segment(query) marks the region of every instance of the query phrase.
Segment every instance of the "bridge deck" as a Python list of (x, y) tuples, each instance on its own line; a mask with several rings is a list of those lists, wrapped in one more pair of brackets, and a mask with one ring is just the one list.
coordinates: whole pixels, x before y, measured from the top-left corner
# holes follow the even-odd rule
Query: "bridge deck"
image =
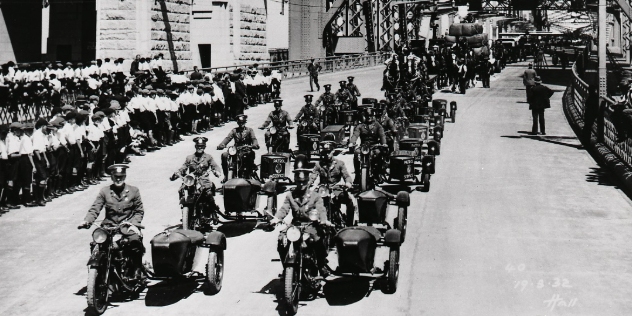
[[(369, 281), (338, 280), (325, 286), (325, 298), (304, 302), (299, 311), (303, 315), (548, 315), (631, 315), (632, 307), (628, 304), (632, 279), (628, 270), (632, 260), (627, 251), (632, 239), (631, 202), (581, 147), (563, 115), (561, 105), (563, 86), (549, 85), (556, 90), (551, 109), (546, 112), (548, 136), (531, 137), (525, 134), (532, 125), (520, 76), (523, 68), (510, 66), (492, 80), (492, 89), (473, 88), (465, 96), (440, 93), (434, 97), (459, 101), (457, 124), (448, 123), (430, 193), (413, 192), (407, 239), (402, 247), (399, 289), (395, 295), (385, 295), (378, 291), (368, 293)], [(85, 307), (86, 264), (89, 254), (90, 232), (75, 230), (99, 190), (99, 186), (54, 200), (45, 207), (14, 210), (0, 216), (0, 315), (82, 315)], [(229, 237), (223, 290), (215, 296), (206, 296), (192, 283), (153, 283), (137, 301), (114, 303), (106, 315), (156, 315), (277, 315), (278, 298), (282, 293), (280, 262), (275, 262), (277, 233), (256, 229), (253, 224), (226, 224), (221, 228)], [(145, 156), (133, 158), (127, 182), (140, 187), (145, 205), (145, 246), (149, 249), (150, 238), (168, 226), (179, 224), (180, 214), (177, 197), (178, 182), (169, 182), (168, 178), (192, 151), (190, 136), (187, 141)], [(352, 73), (365, 97), (380, 97), (381, 68), (321, 75), (321, 83), (334, 83)], [(308, 86), (306, 78), (283, 82), (284, 108), (293, 115), (297, 113)], [(211, 137), (207, 151), (219, 160), (219, 152), (213, 150), (232, 127), (233, 123), (206, 134)], [(273, 106), (269, 104), (248, 110), (251, 128), (259, 126)], [(263, 144), (263, 131), (256, 130), (259, 140)], [(545, 83), (559, 78), (543, 76)], [(344, 156), (350, 168), (351, 156)]]

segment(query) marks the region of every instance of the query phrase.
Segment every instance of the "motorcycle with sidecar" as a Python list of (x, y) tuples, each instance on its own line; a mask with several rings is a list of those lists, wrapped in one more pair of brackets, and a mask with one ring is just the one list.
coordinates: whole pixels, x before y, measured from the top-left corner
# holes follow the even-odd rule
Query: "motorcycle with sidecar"
[(248, 156), (252, 149), (252, 145), (237, 146), (239, 147), (232, 146), (228, 147), (228, 162), (227, 160), (228, 166), (227, 179), (239, 178), (260, 180), (256, 172), (256, 166), (254, 165), (254, 161), (250, 161)]
[(364, 143), (360, 145), (360, 152), (358, 156), (360, 168), (356, 173), (359, 172), (359, 180), (360, 190), (363, 191), (369, 190), (383, 182), (384, 172), (383, 164), (385, 163), (384, 153), (388, 150), (388, 145)]

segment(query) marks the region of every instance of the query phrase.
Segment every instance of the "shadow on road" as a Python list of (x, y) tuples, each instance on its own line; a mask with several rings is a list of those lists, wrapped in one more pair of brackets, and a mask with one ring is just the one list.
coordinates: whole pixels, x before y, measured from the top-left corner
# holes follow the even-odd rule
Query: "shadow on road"
[(586, 176), (586, 181), (589, 182), (596, 183), (599, 185), (608, 186), (612, 186), (616, 188), (620, 188), (617, 183), (610, 175), (607, 171), (601, 167), (595, 168), (590, 168), (590, 172)]
[(340, 306), (349, 305), (357, 302), (368, 296), (371, 290), (369, 278), (359, 278), (361, 277), (350, 278), (342, 277), (327, 282), (323, 289), (324, 296), (330, 306)]
[(198, 289), (198, 282), (193, 279), (183, 279), (181, 280), (171, 280), (163, 281), (155, 285), (150, 286), (147, 288), (147, 292), (145, 296), (145, 306), (166, 306), (174, 304), (188, 297)]
[(578, 139), (574, 136), (564, 136), (534, 135), (530, 135), (529, 136), (530, 132), (524, 131), (518, 131), (519, 134), (526, 134), (524, 135), (505, 135), (501, 136), (502, 138), (519, 139), (530, 139), (543, 142), (564, 146), (574, 148), (580, 150), (585, 149)]
[[(283, 303), (283, 295), (284, 297), (283, 288), (283, 278), (278, 278), (273, 280), (272, 280), (263, 287), (258, 291), (254, 293), (274, 295), (275, 297), (275, 301), (277, 304), (276, 310), (280, 316), (286, 315)], [(299, 303), (299, 305), (303, 306), (306, 304)]]

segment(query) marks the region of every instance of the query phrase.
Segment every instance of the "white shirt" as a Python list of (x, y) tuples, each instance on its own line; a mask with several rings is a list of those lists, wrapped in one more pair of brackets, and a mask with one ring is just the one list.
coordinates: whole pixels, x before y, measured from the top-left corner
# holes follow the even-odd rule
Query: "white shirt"
[[(223, 103), (222, 104), (226, 105), (225, 98), (225, 97), (221, 88), (215, 82), (212, 84), (214, 95), (213, 100), (216, 101), (218, 100)], [(232, 84), (233, 86), (235, 85), (233, 84)]]
[[(63, 127), (58, 129), (56, 132), (55, 138), (56, 138), (60, 145), (65, 146), (69, 145), (68, 144), (65, 134), (65, 131), (63, 130), (67, 124)], [(54, 144), (54, 141), (53, 142)]]
[(31, 138), (26, 135), (23, 135), (20, 139), (20, 148), (19, 153), (22, 155), (26, 155), (33, 154), (34, 150)]
[(61, 143), (59, 139), (56, 134), (49, 134), (51, 135), (47, 135), (49, 146), (50, 146), (52, 150), (56, 150), (60, 147)]
[(7, 135), (6, 139), (7, 153), (10, 154), (19, 153), (20, 149), (20, 140), (16, 135), (11, 132), (10, 131)]
[(5, 141), (0, 140), (0, 159), (6, 160), (7, 159), (8, 159), (7, 145), (6, 145)]
[(41, 128), (40, 129), (36, 129), (31, 137), (32, 143), (32, 147), (34, 151), (38, 151), (43, 154), (46, 150), (47, 141), (45, 136)]
[(91, 124), (87, 126), (87, 139), (93, 142), (97, 142), (101, 140), (100, 139), (104, 137), (104, 132), (97, 126), (93, 124)]

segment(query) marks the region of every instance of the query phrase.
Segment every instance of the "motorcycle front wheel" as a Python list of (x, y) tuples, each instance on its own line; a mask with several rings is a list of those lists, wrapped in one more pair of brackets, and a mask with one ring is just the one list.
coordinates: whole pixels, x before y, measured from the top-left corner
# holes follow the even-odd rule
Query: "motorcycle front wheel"
[(288, 315), (294, 315), (297, 313), (298, 309), (300, 293), (301, 289), (300, 282), (298, 275), (301, 271), (296, 271), (293, 266), (287, 266), (284, 271), (284, 300), (286, 307), (286, 311)]
[(389, 253), (388, 269), (386, 279), (386, 284), (382, 291), (383, 293), (388, 294), (392, 294), (396, 292), (397, 288), (398, 279), (399, 273), (399, 246), (395, 247), (391, 247)]
[(212, 295), (216, 294), (221, 290), (224, 270), (224, 258), (222, 250), (211, 250), (209, 253), (206, 269), (206, 277), (207, 289), (206, 294)]
[(182, 229), (187, 230), (191, 230), (193, 229), (193, 225), (194, 219), (190, 211), (190, 207), (184, 206), (186, 207), (182, 207)]
[(108, 284), (108, 280), (106, 278), (106, 274), (101, 267), (91, 267), (89, 271), (87, 289), (87, 301), (89, 309), (98, 315), (102, 314), (106, 311), (109, 300)]
[(361, 173), (361, 191), (364, 192), (368, 190), (368, 169), (366, 168), (362, 168)]
[(395, 228), (401, 231), (401, 242), (403, 243), (405, 239), (407, 226), (407, 208), (402, 206), (401, 205), (398, 209), (398, 216), (396, 220), (396, 223)]

